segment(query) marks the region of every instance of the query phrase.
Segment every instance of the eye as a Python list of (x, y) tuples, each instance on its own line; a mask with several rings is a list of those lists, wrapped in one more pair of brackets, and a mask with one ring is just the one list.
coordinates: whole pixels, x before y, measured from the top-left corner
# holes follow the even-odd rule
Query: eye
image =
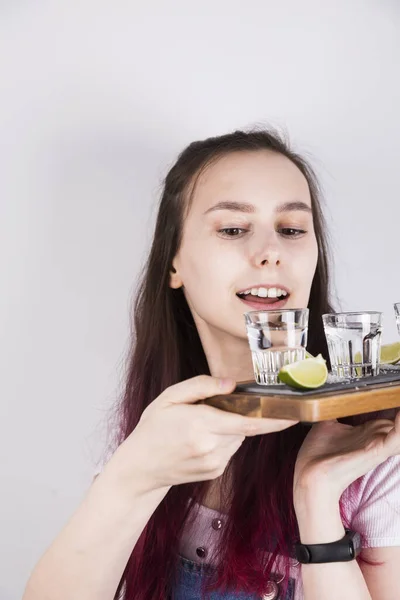
[(249, 230), (247, 230), (242, 228), (233, 227), (229, 228), (223, 228), (217, 231), (223, 237), (231, 238), (240, 237), (245, 233)]
[(302, 229), (292, 228), (281, 228), (277, 231), (281, 234), (286, 237), (290, 237), (294, 238), (295, 237), (299, 237), (307, 233), (306, 231)]

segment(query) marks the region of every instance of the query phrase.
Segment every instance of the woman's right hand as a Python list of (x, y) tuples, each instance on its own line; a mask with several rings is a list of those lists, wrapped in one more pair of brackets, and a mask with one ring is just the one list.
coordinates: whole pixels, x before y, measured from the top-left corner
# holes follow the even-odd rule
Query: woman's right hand
[(158, 489), (191, 482), (215, 479), (222, 475), (230, 459), (240, 447), (246, 436), (254, 436), (283, 430), (297, 423), (296, 421), (249, 417), (224, 411), (204, 404), (196, 404), (199, 400), (218, 395), (231, 393), (237, 384), (232, 380), (222, 380), (212, 376), (202, 375), (181, 382), (171, 386), (164, 391), (145, 409), (136, 428), (117, 450), (110, 462), (119, 459), (118, 471), (128, 486), (130, 479), (141, 477), (146, 490)]

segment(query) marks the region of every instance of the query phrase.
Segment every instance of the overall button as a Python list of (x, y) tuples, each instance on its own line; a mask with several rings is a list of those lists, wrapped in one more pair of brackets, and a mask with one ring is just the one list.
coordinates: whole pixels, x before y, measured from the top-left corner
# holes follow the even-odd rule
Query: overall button
[(223, 523), (221, 519), (215, 518), (212, 522), (212, 528), (215, 530), (220, 530), (222, 527)]
[(269, 581), (267, 585), (266, 591), (267, 592), (263, 595), (261, 600), (275, 600), (278, 598), (279, 592), (279, 587), (277, 583), (273, 581)]
[(205, 558), (207, 555), (207, 550), (203, 547), (198, 547), (196, 550), (196, 554), (201, 558)]

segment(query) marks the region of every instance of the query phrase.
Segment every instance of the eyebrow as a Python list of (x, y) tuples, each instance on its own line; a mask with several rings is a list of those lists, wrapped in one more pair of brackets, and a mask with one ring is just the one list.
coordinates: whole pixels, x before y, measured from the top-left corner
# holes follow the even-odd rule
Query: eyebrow
[[(252, 204), (233, 201), (221, 201), (216, 204), (205, 211), (205, 215), (212, 212), (220, 210), (227, 210), (251, 214), (257, 212), (257, 208)], [(292, 201), (279, 205), (276, 209), (277, 214), (294, 211), (300, 211), (312, 213), (312, 207), (301, 201)]]

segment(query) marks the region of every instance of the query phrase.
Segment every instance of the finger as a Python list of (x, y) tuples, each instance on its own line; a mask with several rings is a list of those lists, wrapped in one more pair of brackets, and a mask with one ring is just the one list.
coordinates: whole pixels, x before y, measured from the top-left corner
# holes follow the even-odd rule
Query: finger
[(236, 385), (235, 381), (231, 379), (222, 379), (206, 375), (201, 375), (178, 383), (169, 387), (159, 396), (159, 401), (170, 404), (177, 404), (184, 403), (188, 404), (198, 402), (196, 401), (217, 395), (227, 394), (233, 391)]
[(384, 443), (385, 448), (389, 456), (393, 456), (399, 454), (400, 454), (400, 412), (398, 412), (396, 416), (395, 421), (391, 423), (391, 427), (388, 433)]
[(384, 436), (383, 440), (386, 439), (387, 435), (392, 431), (395, 425), (394, 421), (381, 419), (367, 422), (357, 427), (361, 439), (369, 440), (377, 436)]
[(203, 406), (204, 412), (209, 423), (210, 432), (226, 435), (243, 435), (247, 437), (269, 433), (286, 429), (298, 423), (298, 421), (280, 419), (249, 417), (214, 408), (214, 407)]
[(366, 429), (378, 429), (390, 427), (394, 427), (395, 423), (394, 420), (386, 419), (379, 419), (377, 420), (369, 421), (360, 426), (360, 427), (364, 427)]

